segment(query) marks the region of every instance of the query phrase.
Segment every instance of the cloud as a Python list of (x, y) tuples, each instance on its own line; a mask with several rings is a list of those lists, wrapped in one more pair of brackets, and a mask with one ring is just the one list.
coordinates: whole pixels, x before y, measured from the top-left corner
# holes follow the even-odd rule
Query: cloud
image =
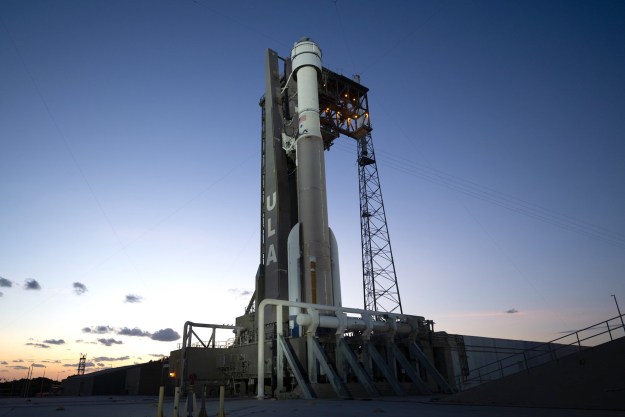
[(45, 368), (46, 366), (42, 364), (35, 363), (34, 362), (31, 366), (35, 368)]
[(1, 363), (0, 361), (0, 365), (8, 365), (8, 362), (4, 361), (2, 361)]
[(18, 360), (12, 360), (13, 363), (22, 363), (25, 361), (21, 359), (16, 359)]
[(24, 345), (31, 346), (38, 348), (49, 348), (51, 347), (45, 344), (37, 343), (28, 342), (30, 343), (27, 343)]
[(93, 326), (89, 327), (82, 328), (82, 332), (87, 333), (102, 334), (112, 333), (115, 329), (109, 326)]
[(133, 294), (128, 294), (127, 296), (126, 294), (125, 301), (127, 303), (138, 303), (142, 301), (143, 297)]
[(148, 337), (151, 335), (150, 332), (144, 331), (136, 327), (132, 329), (131, 329), (127, 327), (122, 327), (124, 328), (118, 329), (116, 333), (119, 335), (132, 336), (144, 337)]
[(53, 360), (55, 361), (49, 360), (42, 360), (41, 362), (46, 363), (50, 363), (59, 364), (62, 362), (59, 360)]
[(148, 356), (160, 358), (166, 357), (168, 355), (153, 353), (149, 354), (148, 355)]
[(26, 370), (30, 368), (25, 366), (19, 365), (17, 366), (11, 366), (10, 368), (17, 370)]
[(44, 340), (43, 343), (56, 345), (60, 345), (65, 344), (65, 341), (62, 339), (47, 339), (49, 340)]
[(39, 290), (42, 288), (41, 287), (37, 280), (30, 278), (25, 281), (24, 288), (27, 290)]
[(77, 339), (76, 338), (75, 343), (90, 344), (97, 344), (97, 342), (91, 341), (86, 341), (82, 339)]
[(0, 293), (0, 297), (2, 297), (4, 295), (1, 291)]
[[(95, 364), (92, 362), (86, 362), (85, 364), (85, 368), (88, 368), (95, 367)], [(78, 366), (78, 364), (77, 363), (74, 363), (70, 364), (64, 364), (63, 367), (70, 367), (77, 368)]]
[(177, 340), (181, 337), (177, 332), (170, 328), (165, 328), (167, 329), (162, 329), (152, 334), (151, 338), (152, 340), (161, 341), (173, 341)]
[(118, 328), (114, 328), (110, 326), (92, 326), (90, 327), (84, 327), (82, 330), (83, 333), (102, 334), (114, 333), (120, 335), (129, 336), (146, 337), (150, 337), (151, 333), (147, 331), (142, 330), (137, 327), (132, 328), (126, 327)]
[(509, 314), (513, 314), (518, 313), (518, 310), (514, 308), (508, 310), (506, 310), (505, 313)]
[(100, 367), (106, 367), (106, 364), (102, 363), (97, 363), (97, 366)]
[(228, 291), (235, 294), (238, 297), (244, 297), (249, 296), (254, 292), (249, 290), (238, 288), (229, 288)]
[(0, 277), (0, 287), (8, 287), (8, 288), (12, 287), (13, 283), (13, 282), (3, 277)]
[(127, 356), (122, 356), (124, 357), (116, 357), (118, 358), (110, 357), (99, 357), (93, 358), (93, 361), (98, 362), (106, 362), (123, 361), (127, 360), (131, 357)]
[(73, 285), (74, 291), (77, 295), (81, 295), (88, 291), (86, 285), (85, 285), (82, 283), (78, 282), (74, 282)]
[[(173, 341), (177, 340), (181, 337), (177, 332), (170, 328), (160, 330), (154, 333), (136, 327), (132, 328), (128, 327), (117, 328), (113, 328), (109, 326), (92, 326), (83, 328), (82, 332), (86, 333), (101, 334), (114, 333), (121, 336), (140, 337), (147, 337), (157, 341)], [(109, 341), (115, 339), (98, 339), (99, 342), (111, 346), (103, 341)], [(121, 341), (114, 341), (113, 344), (121, 344)], [(79, 342), (88, 343), (81, 340)]]
[(121, 341), (116, 340), (112, 338), (104, 339), (106, 338), (99, 338), (101, 339), (97, 339), (100, 343), (105, 345), (106, 346), (111, 346), (114, 344), (123, 344), (123, 342)]

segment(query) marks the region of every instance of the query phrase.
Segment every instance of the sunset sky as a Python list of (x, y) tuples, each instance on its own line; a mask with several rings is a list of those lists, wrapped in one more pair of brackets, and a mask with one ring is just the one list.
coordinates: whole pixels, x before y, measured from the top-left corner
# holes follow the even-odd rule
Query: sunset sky
[[(88, 371), (157, 359), (177, 348), (185, 321), (231, 324), (249, 302), (259, 261), (260, 148), (261, 114), (258, 102), (264, 91), (264, 54), (268, 47), (287, 57), (295, 40), (308, 35), (323, 49), (323, 66), (350, 77), (357, 73), (368, 88), (375, 148), (404, 312), (436, 321), (436, 329), (459, 334), (546, 341), (617, 315), (613, 293), (625, 309), (625, 3), (621, 1), (316, 1), (249, 1), (213, 2), (206, 0), (68, 1), (0, 0), (0, 379), (22, 378), (33, 364), (33, 375), (62, 379), (73, 374), (81, 353), (87, 354)], [(342, 137), (326, 155), (329, 220), (339, 243), (343, 306), (363, 307), (356, 144)]]

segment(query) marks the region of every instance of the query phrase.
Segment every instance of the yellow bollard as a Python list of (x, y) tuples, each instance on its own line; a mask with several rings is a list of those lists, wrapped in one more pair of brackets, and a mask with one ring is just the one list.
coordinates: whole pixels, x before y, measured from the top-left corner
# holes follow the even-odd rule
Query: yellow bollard
[(218, 417), (225, 417), (224, 406), (224, 401), (225, 389), (223, 385), (220, 387), (219, 396), (220, 394), (219, 403)]
[(159, 397), (157, 409), (156, 417), (163, 417), (163, 410), (164, 390), (164, 386), (161, 386), (159, 390)]
[(174, 404), (173, 417), (179, 417), (179, 413), (178, 411), (179, 407), (180, 393), (180, 387), (176, 387), (175, 389)]
[(203, 390), (203, 393), (201, 403), (201, 407), (198, 417), (208, 417), (206, 409), (206, 396), (207, 388), (205, 383)]

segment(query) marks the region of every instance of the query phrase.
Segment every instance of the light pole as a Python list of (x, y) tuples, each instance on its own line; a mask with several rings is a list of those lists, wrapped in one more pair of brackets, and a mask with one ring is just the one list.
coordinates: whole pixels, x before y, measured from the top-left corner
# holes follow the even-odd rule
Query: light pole
[(42, 366), (44, 367), (44, 370), (42, 378), (40, 391), (40, 395), (41, 397), (43, 393), (43, 389), (44, 383), (46, 370), (46, 366)]
[(28, 396), (29, 392), (32, 374), (33, 370), (33, 365), (35, 364), (31, 364), (28, 369), (27, 374), (27, 379), (24, 392), (24, 398), (26, 398)]
[(625, 323), (624, 325), (623, 317), (620, 310), (616, 297), (613, 293), (611, 296), (613, 297), (615, 302), (620, 319), (622, 326), (622, 327), (625, 331)]

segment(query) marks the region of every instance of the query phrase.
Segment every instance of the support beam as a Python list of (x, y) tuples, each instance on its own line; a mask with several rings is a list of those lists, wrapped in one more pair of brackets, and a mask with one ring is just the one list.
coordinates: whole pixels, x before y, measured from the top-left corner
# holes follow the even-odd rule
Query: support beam
[(370, 357), (373, 361), (378, 367), (384, 376), (391, 386), (396, 395), (401, 396), (405, 395), (398, 381), (394, 376), (391, 370), (388, 365), (384, 360), (381, 354), (377, 350), (371, 340), (368, 340), (364, 342), (364, 347)]
[(341, 338), (337, 343), (337, 350), (342, 357), (351, 368), (361, 384), (370, 396), (377, 397), (380, 395), (374, 382), (358, 360), (356, 356), (345, 340)]
[(410, 344), (410, 350), (412, 354), (416, 357), (420, 364), (424, 366), (428, 372), (431, 377), (438, 383), (442, 390), (446, 393), (453, 393), (454, 391), (450, 385), (431, 362), (428, 358), (415, 342)]
[(329, 363), (326, 356), (317, 339), (312, 338), (312, 343), (309, 344), (308, 348), (312, 349), (313, 353), (321, 368), (325, 373), (330, 383), (338, 397), (342, 399), (351, 399), (352, 397), (342, 380)]
[(295, 377), (305, 399), (313, 399), (315, 396), (305, 376), (299, 361), (292, 350), (290, 345), (283, 335), (278, 335), (278, 344), (279, 348), (285, 356), (290, 367)]
[(390, 342), (387, 344), (387, 348), (396, 361), (398, 361), (408, 376), (410, 377), (418, 391), (422, 394), (430, 394), (431, 392), (428, 387), (426, 383), (420, 378), (417, 371), (394, 343)]

